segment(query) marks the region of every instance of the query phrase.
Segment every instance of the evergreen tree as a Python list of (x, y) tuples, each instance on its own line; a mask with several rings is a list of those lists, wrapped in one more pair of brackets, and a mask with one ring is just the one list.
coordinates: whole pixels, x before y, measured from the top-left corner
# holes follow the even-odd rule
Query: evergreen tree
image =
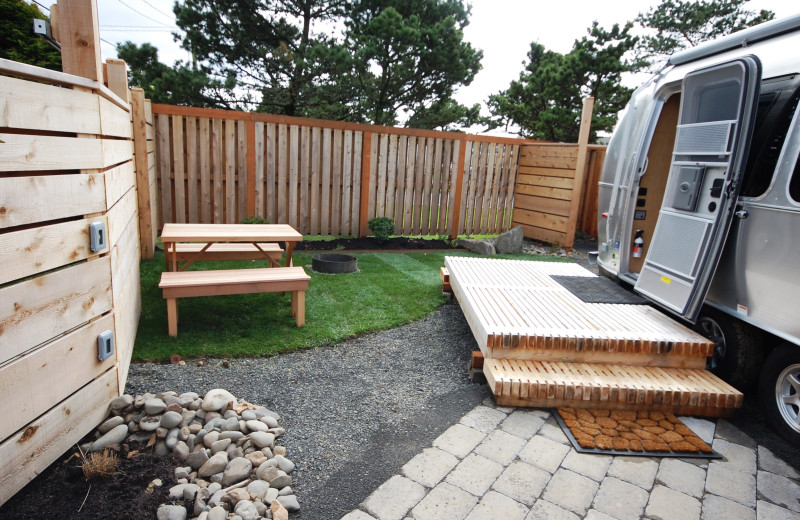
[(39, 19), (50, 20), (39, 9), (36, 5), (31, 5), (22, 0), (1, 0), (0, 5), (0, 58), (7, 59), (59, 71), (61, 70), (61, 53), (40, 37), (33, 34), (33, 19)]

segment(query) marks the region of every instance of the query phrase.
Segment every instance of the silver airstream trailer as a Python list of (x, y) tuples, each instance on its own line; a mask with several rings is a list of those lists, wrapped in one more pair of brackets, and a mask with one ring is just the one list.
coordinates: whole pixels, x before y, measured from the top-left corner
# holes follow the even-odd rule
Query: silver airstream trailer
[(634, 290), (716, 342), (716, 349), (709, 368), (735, 386), (743, 390), (757, 383), (767, 419), (784, 438), (800, 444), (800, 159), (800, 52), (800, 15), (769, 22), (674, 55), (664, 69), (636, 91), (620, 119), (609, 144), (599, 187), (598, 266), (602, 274), (634, 286)]

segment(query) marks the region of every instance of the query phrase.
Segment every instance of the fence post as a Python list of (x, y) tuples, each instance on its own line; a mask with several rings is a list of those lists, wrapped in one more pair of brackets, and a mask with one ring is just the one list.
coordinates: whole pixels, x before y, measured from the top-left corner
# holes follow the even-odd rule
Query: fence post
[(104, 65), (105, 77), (105, 82), (109, 89), (122, 99), (130, 103), (130, 90), (128, 86), (127, 67), (124, 60), (116, 59), (107, 59)]
[(150, 198), (150, 189), (149, 166), (147, 154), (147, 142), (145, 102), (144, 91), (140, 88), (132, 88), (131, 93), (131, 102), (133, 126), (134, 150), (134, 162), (136, 174), (136, 180), (139, 214), (138, 212), (141, 255), (142, 259), (153, 259), (155, 243), (155, 235), (152, 226), (152, 206)]
[(361, 183), (359, 229), (359, 236), (363, 237), (368, 235), (368, 226), (369, 214), (368, 209), (369, 205), (370, 183), (370, 165), (371, 145), (373, 132), (363, 132), (362, 150)]
[(463, 187), (463, 183), (467, 143), (466, 139), (462, 137), (459, 141), (460, 145), (459, 155), (457, 164), (454, 209), (454, 217), (450, 223), (451, 227), (450, 238), (453, 239), (457, 238), (459, 228), (460, 230), (462, 219), (461, 210)]
[(594, 101), (593, 97), (584, 98), (578, 142), (578, 153), (576, 163), (575, 177), (568, 223), (566, 232), (565, 243), (565, 249), (570, 250), (574, 242), (577, 221), (581, 206), (581, 201), (585, 174), (587, 163), (587, 154)]
[(96, 0), (59, 0), (56, 9), (56, 15), (57, 35), (61, 44), (62, 66), (63, 72), (87, 78), (103, 84), (103, 66), (101, 58), (97, 7)]

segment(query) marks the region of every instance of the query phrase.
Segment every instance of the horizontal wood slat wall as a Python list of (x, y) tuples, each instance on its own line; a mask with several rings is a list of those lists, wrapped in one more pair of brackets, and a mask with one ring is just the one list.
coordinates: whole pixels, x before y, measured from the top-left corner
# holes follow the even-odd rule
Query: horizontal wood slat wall
[[(569, 225), (575, 187), (578, 145), (567, 145), (538, 143), (521, 145), (518, 171), (514, 191), (514, 208), (512, 225), (522, 225), (526, 237), (561, 245), (571, 245)], [(589, 146), (588, 151), (587, 167), (580, 192), (580, 202), (576, 229), (596, 237), (597, 215), (597, 187), (605, 153), (605, 146)]]
[(281, 116), (154, 104), (159, 197), (162, 213), (159, 222), (195, 222), (234, 223), (254, 214), (275, 223), (288, 223), (305, 235), (368, 235), (367, 222), (370, 218), (386, 216), (394, 220), (398, 235), (455, 235), (466, 233), (499, 233), (510, 228), (519, 146), (527, 140), (377, 126)]
[[(139, 249), (136, 178), (131, 110), (123, 91), (121, 96), (98, 82), (0, 59), (0, 157), (0, 392), (16, 405), (0, 407), (0, 466), (10, 469), (0, 479), (0, 505), (91, 430), (106, 412), (109, 399), (122, 393), (140, 312)], [(97, 335), (109, 329), (114, 335), (114, 353), (102, 362), (98, 358)], [(90, 249), (90, 224), (103, 223), (105, 244), (98, 252)], [(112, 81), (116, 90), (126, 79), (125, 68), (117, 65), (111, 68), (121, 76)], [(153, 148), (144, 143), (144, 154), (152, 153)]]

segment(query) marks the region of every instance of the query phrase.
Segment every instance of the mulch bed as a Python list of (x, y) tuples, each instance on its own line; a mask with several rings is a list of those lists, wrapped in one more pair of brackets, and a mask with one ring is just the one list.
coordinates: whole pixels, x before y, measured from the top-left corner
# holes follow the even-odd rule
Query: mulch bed
[(554, 415), (577, 451), (584, 453), (597, 453), (621, 455), (721, 458), (708, 445), (674, 415), (651, 411), (627, 411), (592, 409), (559, 408)]

